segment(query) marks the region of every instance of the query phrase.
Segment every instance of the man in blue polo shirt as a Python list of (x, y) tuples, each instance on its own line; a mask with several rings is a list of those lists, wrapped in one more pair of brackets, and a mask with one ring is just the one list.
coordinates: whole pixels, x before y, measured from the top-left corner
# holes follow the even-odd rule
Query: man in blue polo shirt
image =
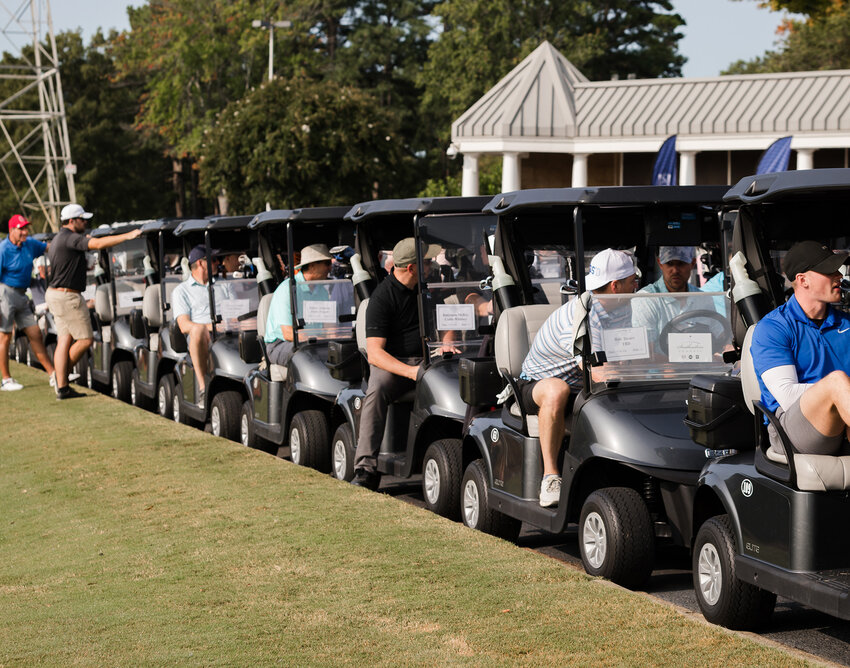
[[(797, 451), (808, 454), (837, 454), (846, 436), (850, 422), (850, 317), (831, 305), (840, 299), (841, 266), (847, 261), (848, 253), (833, 253), (827, 246), (815, 241), (804, 241), (793, 246), (783, 259), (782, 268), (794, 287), (794, 294), (787, 302), (770, 313), (758, 323), (753, 334), (751, 351), (761, 390), (761, 400), (769, 410), (773, 410)], [(772, 447), (779, 448), (775, 431), (768, 427)]]
[(30, 222), (22, 216), (16, 213), (9, 221), (9, 236), (0, 243), (0, 372), (2, 376), (1, 391), (13, 391), (22, 389), (22, 385), (11, 378), (8, 361), (8, 353), (13, 326), (25, 333), (29, 340), (31, 349), (48, 374), (53, 377), (54, 367), (47, 355), (40, 330), (30, 306), (26, 291), (29, 288), (34, 259), (44, 254), (47, 244), (28, 237)]

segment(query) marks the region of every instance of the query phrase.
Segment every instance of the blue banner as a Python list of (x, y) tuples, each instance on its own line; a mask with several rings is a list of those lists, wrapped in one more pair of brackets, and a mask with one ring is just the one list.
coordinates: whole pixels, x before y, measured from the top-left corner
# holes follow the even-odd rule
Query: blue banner
[(756, 175), (787, 171), (791, 150), (790, 146), (792, 139), (791, 135), (779, 139), (774, 142), (765, 150), (760, 158), (756, 171)]
[(678, 185), (676, 142), (676, 135), (673, 135), (664, 141), (658, 153), (653, 168), (651, 185)]

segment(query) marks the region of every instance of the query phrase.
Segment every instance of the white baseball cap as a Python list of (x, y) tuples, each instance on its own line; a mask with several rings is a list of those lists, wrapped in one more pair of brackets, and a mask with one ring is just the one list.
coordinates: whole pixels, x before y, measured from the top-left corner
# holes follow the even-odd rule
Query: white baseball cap
[(591, 261), (588, 273), (585, 278), (585, 286), (587, 290), (596, 290), (615, 280), (620, 280), (636, 274), (636, 268), (629, 253), (608, 248), (596, 254)]
[(83, 207), (76, 203), (72, 203), (65, 206), (62, 210), (60, 216), (62, 222), (78, 218), (86, 220), (92, 218), (93, 214), (85, 211)]

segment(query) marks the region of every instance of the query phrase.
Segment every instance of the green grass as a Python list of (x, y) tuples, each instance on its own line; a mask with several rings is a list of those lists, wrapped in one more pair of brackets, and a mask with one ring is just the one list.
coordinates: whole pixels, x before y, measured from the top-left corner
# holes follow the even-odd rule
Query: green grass
[(738, 665), (799, 665), (800, 659), (682, 616), (666, 606), (594, 580), (558, 562), (466, 528), (386, 496), (368, 492), (92, 393), (86, 398), (57, 403), (43, 373), (12, 364), (12, 373), (26, 389), (0, 396), (4, 418), (0, 442), (0, 665), (439, 665)]

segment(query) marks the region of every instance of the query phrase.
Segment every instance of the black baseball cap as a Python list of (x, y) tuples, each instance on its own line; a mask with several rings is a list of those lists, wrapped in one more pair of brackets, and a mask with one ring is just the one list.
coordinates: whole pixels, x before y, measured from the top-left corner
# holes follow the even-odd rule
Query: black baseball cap
[(850, 253), (844, 252), (834, 252), (827, 246), (816, 241), (809, 240), (800, 242), (791, 247), (782, 262), (782, 268), (789, 280), (794, 281), (798, 274), (813, 271), (827, 275), (834, 273), (846, 262)]
[[(206, 245), (197, 245), (191, 249), (188, 258), (189, 264), (191, 265), (200, 260), (206, 257)], [(210, 256), (214, 258), (221, 254), (219, 249), (214, 249), (210, 251)]]

